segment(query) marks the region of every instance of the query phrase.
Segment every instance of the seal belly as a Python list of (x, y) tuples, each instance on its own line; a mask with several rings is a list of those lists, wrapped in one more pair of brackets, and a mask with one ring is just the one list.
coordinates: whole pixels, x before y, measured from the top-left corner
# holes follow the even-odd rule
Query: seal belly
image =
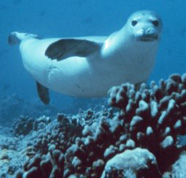
[(55, 60), (50, 62), (49, 67), (48, 80), (48, 84), (49, 88), (61, 93), (66, 94), (73, 96), (82, 96), (86, 97), (88, 95), (88, 91), (90, 87), (92, 79), (90, 66), (86, 58), (78, 57), (70, 57), (70, 58), (60, 61), (60, 62)]

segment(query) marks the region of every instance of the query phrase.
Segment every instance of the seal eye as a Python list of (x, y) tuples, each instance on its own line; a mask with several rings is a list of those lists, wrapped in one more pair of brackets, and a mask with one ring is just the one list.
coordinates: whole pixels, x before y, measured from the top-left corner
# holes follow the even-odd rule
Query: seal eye
[(138, 22), (135, 20), (134, 20), (131, 22), (132, 26), (136, 26)]
[(153, 25), (157, 27), (158, 27), (159, 23), (159, 21), (158, 20), (154, 20), (153, 22), (152, 20)]

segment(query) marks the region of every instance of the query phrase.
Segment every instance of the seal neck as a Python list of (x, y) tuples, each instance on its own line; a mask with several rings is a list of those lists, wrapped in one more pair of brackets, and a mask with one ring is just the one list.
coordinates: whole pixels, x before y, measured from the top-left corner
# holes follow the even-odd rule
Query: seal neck
[(148, 42), (138, 41), (126, 26), (125, 25), (122, 29), (110, 35), (106, 41), (105, 42), (102, 49), (102, 55), (104, 59), (110, 59), (115, 61), (115, 59), (117, 59), (121, 60), (123, 57), (128, 56), (140, 56), (143, 54), (150, 55), (156, 53), (158, 45), (158, 41), (156, 40), (157, 41)]
[(119, 53), (120, 53), (120, 50), (122, 54), (123, 52), (123, 51), (128, 49), (132, 45), (133, 41), (132, 37), (129, 33), (128, 35), (126, 30), (122, 28), (122, 29), (116, 32), (115, 32), (108, 37), (104, 44), (102, 48), (102, 54), (104, 57), (108, 57), (110, 56), (111, 58), (114, 54), (114, 56)]

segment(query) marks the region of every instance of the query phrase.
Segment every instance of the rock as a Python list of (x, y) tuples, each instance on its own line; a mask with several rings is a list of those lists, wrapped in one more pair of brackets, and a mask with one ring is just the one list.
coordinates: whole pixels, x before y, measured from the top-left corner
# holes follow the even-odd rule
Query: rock
[[(123, 178), (135, 178), (140, 177), (147, 178), (151, 177), (152, 178), (160, 178), (161, 176), (157, 167), (157, 164), (155, 156), (150, 152), (147, 149), (137, 148), (133, 150), (127, 150), (122, 153), (118, 154), (108, 161), (102, 174), (101, 178), (112, 177), (115, 173), (115, 176)], [(116, 171), (119, 174), (117, 175), (116, 176)], [(113, 172), (114, 170), (114, 174)]]

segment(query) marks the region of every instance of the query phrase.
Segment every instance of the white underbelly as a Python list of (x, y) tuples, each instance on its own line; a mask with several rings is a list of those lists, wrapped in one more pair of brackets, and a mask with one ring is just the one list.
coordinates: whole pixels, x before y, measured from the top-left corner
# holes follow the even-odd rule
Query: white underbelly
[(86, 58), (83, 58), (73, 57), (60, 62), (54, 62), (54, 63), (50, 65), (50, 69), (48, 75), (48, 82), (47, 87), (61, 93), (73, 96), (86, 97), (98, 97), (106, 95), (108, 89), (108, 85), (109, 85), (108, 81), (105, 81), (105, 77), (106, 73), (103, 71), (99, 72), (99, 69), (92, 67), (89, 63)]
[(135, 84), (146, 81), (149, 76), (152, 69), (152, 63), (149, 67), (139, 64), (137, 67), (137, 64), (132, 66), (128, 67), (124, 65), (107, 65), (103, 63), (97, 63), (97, 67), (89, 64), (85, 58), (74, 58), (66, 60), (59, 63), (56, 62), (56, 65), (50, 66), (50, 71), (48, 75), (48, 83), (47, 87), (58, 92), (68, 95), (80, 97), (99, 97), (106, 96), (108, 91), (112, 86), (119, 85), (123, 83), (128, 82)]

